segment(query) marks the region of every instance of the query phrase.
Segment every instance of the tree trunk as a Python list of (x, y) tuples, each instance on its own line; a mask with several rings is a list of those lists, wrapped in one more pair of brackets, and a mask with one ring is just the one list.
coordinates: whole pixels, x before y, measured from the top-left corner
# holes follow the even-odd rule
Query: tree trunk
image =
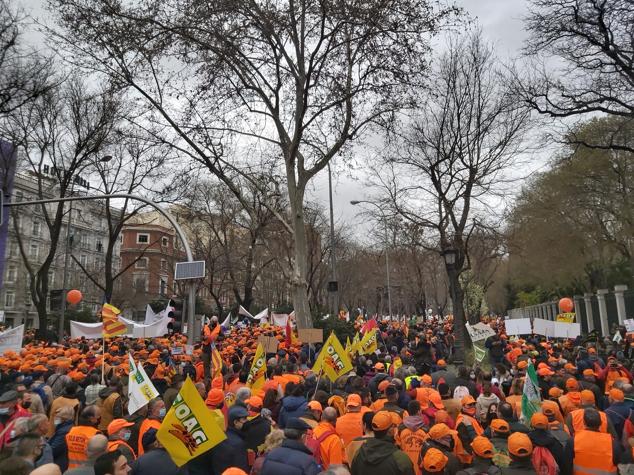
[(465, 340), (465, 324), (464, 301), (464, 293), (459, 280), (459, 273), (455, 266), (451, 266), (447, 265), (446, 268), (449, 284), (450, 295), (453, 307), (453, 319), (454, 323), (453, 330), (455, 339), (453, 357), (453, 364), (460, 364), (464, 362)]
[(291, 291), (298, 328), (312, 328), (313, 326), (308, 297), (308, 287), (306, 278), (308, 274), (308, 265), (307, 258), (308, 254), (307, 235), (305, 226), (303, 204), (303, 191), (289, 182), (289, 199), (291, 207), (291, 221), (294, 234), (294, 256), (291, 280)]

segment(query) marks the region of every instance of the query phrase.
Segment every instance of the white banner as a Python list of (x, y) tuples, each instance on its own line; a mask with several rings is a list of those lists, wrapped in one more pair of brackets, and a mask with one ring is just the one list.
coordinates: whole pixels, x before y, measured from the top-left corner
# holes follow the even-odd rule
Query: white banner
[(253, 315), (251, 315), (249, 311), (244, 308), (242, 305), (239, 306), (238, 315), (241, 315), (246, 316), (250, 318), (254, 318)]
[(154, 386), (141, 365), (137, 365), (131, 355), (129, 353), (129, 367), (128, 404), (128, 413), (133, 414), (139, 409), (143, 407), (151, 400), (159, 396), (158, 392)]
[(285, 327), (289, 316), (288, 314), (280, 314), (272, 313), (271, 316), (271, 321), (274, 326)]
[(466, 323), (466, 327), (469, 334), (473, 343), (487, 338), (496, 334), (495, 330), (493, 330), (490, 326), (480, 322), (474, 325), (470, 325), (469, 323)]
[[(124, 336), (136, 338), (148, 338), (161, 337), (168, 332), (167, 326), (170, 322), (170, 318), (166, 316), (162, 319), (149, 325), (140, 324), (119, 316), (119, 320), (126, 324), (132, 330)], [(71, 334), (71, 338), (79, 338), (83, 337), (91, 339), (95, 339), (102, 338), (103, 325), (101, 322), (95, 323), (87, 323), (72, 321), (70, 322)]]
[(555, 323), (557, 322), (542, 319), (534, 318), (533, 321), (533, 332), (536, 334), (545, 336), (551, 338), (555, 337)]
[(268, 308), (266, 308), (254, 316), (252, 318), (256, 320), (260, 320), (263, 318), (268, 316)]
[(507, 335), (523, 335), (532, 333), (531, 324), (530, 318), (522, 318), (520, 319), (513, 319), (505, 320), (505, 329)]
[(0, 333), (0, 355), (7, 351), (11, 351), (19, 353), (22, 347), (22, 344), (24, 332), (24, 324), (17, 327), (4, 332)]
[(158, 315), (154, 312), (149, 304), (147, 304), (144, 322), (147, 326), (153, 323), (158, 317)]
[(580, 335), (581, 332), (580, 323), (554, 322), (554, 336), (558, 338), (575, 338)]

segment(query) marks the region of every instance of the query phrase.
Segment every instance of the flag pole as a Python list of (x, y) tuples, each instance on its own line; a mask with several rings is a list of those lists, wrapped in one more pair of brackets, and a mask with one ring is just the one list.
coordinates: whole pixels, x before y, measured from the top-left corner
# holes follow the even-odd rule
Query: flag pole
[(102, 330), (102, 364), (101, 385), (105, 384), (105, 363), (106, 345), (106, 341), (105, 334)]
[(312, 399), (314, 399), (316, 395), (316, 393), (319, 387), (319, 383), (322, 375), (323, 373), (323, 364), (322, 367), (320, 370), (316, 384), (315, 392), (314, 393)]

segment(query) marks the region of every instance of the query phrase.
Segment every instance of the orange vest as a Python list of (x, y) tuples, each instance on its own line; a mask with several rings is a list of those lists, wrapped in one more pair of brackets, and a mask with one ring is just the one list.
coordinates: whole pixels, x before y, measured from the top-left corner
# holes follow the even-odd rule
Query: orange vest
[(65, 437), (68, 453), (68, 468), (70, 469), (79, 467), (88, 460), (86, 451), (89, 440), (95, 435), (101, 433), (98, 429), (88, 426), (75, 426), (69, 431)]
[(136, 459), (136, 455), (134, 450), (123, 440), (111, 440), (113, 441), (108, 441), (107, 448), (107, 452), (112, 452), (118, 449), (120, 445), (121, 446), (124, 446), (128, 448), (131, 452), (134, 458)]
[[(476, 419), (466, 414), (460, 413), (457, 418), (456, 423), (456, 428), (462, 423), (464, 419), (469, 420), (475, 431), (477, 436), (483, 435), (484, 431), (482, 427)], [(456, 447), (456, 455), (459, 460), (464, 464), (471, 464), (473, 460), (473, 455), (466, 451), (463, 445), (460, 443), (460, 448)]]
[(396, 438), (396, 442), (400, 449), (408, 455), (413, 464), (416, 475), (421, 475), (421, 470), (418, 464), (418, 460), (421, 449), (424, 443), (429, 437), (425, 431), (421, 429), (414, 431), (402, 425), (400, 425)]
[(593, 431), (581, 430), (574, 436), (574, 460), (573, 475), (617, 475), (617, 468), (612, 458), (612, 439), (611, 435), (604, 433), (600, 433)]
[(342, 438), (345, 448), (354, 438), (364, 436), (362, 419), (363, 413), (361, 412), (349, 412), (337, 418), (336, 425), (336, 432)]
[[(571, 417), (572, 427), (575, 433), (586, 429), (583, 418), (584, 416), (584, 409), (578, 409), (571, 412)], [(602, 411), (598, 411), (600, 415), (601, 419), (601, 424), (598, 432), (604, 433), (608, 433), (608, 422), (606, 414)]]
[(142, 423), (139, 430), (138, 443), (138, 456), (140, 457), (144, 452), (142, 441), (143, 435), (151, 428), (159, 429), (161, 425), (161, 421), (153, 419), (145, 419)]

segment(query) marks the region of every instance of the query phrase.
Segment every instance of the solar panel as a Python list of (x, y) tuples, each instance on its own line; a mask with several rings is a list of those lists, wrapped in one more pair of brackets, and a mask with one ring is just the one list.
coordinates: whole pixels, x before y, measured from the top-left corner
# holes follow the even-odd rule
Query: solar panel
[(175, 270), (175, 280), (183, 280), (203, 278), (205, 277), (205, 261), (194, 261), (192, 262), (182, 262), (176, 263)]

